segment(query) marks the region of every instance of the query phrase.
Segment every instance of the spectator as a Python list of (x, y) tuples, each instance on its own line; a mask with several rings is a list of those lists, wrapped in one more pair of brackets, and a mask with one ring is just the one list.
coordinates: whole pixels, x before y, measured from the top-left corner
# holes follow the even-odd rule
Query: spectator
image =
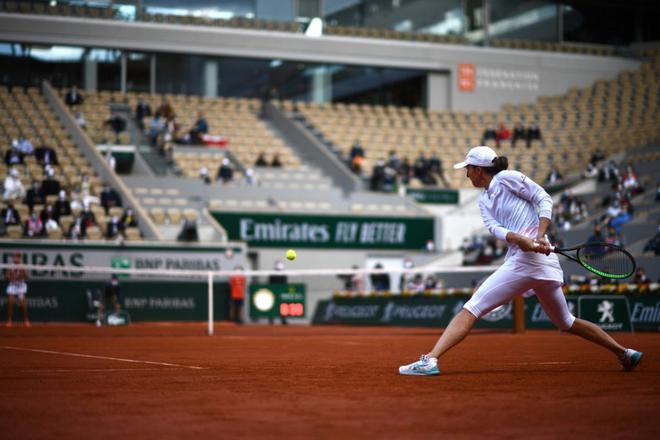
[(8, 297), (7, 309), (8, 313), (6, 327), (13, 327), (13, 311), (16, 298), (19, 300), (19, 306), (22, 310), (25, 327), (31, 327), (27, 312), (27, 304), (25, 298), (27, 291), (27, 282), (28, 272), (22, 267), (21, 254), (17, 251), (13, 256), (13, 266), (4, 270), (5, 278), (8, 282), (6, 290)]
[(6, 200), (22, 199), (26, 193), (25, 189), (20, 179), (20, 174), (17, 168), (12, 168), (9, 173), (4, 182), (4, 189), (3, 198)]
[(614, 227), (609, 227), (608, 230), (608, 234), (606, 239), (606, 243), (617, 246), (621, 246), (622, 244), (620, 237), (617, 231)]
[(52, 167), (48, 167), (46, 173), (46, 178), (42, 181), (41, 188), (41, 193), (44, 198), (50, 195), (56, 195), (60, 193), (61, 187), (60, 183), (55, 177), (55, 171)]
[(273, 156), (273, 158), (270, 165), (272, 167), (276, 167), (278, 168), (283, 166), (278, 154), (276, 152)]
[(59, 225), (57, 220), (55, 217), (55, 210), (52, 204), (45, 205), (40, 214), (40, 218), (43, 224), (46, 231), (47, 232), (53, 229), (59, 229)]
[(355, 174), (362, 175), (364, 163), (365, 161), (364, 156), (358, 155), (354, 157), (353, 157), (351, 161), (351, 169)]
[(645, 245), (643, 249), (643, 253), (651, 252), (656, 256), (660, 255), (660, 221), (657, 227), (656, 235), (650, 239)]
[(499, 125), (499, 129), (497, 130), (496, 141), (497, 148), (500, 148), (501, 144), (501, 142), (505, 140), (509, 140), (511, 137), (511, 131), (506, 127), (504, 123), (500, 123)]
[(113, 188), (106, 184), (100, 194), (100, 202), (101, 206), (105, 209), (106, 214), (110, 213), (109, 212), (110, 208), (115, 207), (122, 207), (122, 199), (119, 193)]
[(370, 181), (370, 189), (373, 191), (382, 191), (383, 184), (385, 177), (385, 163), (383, 159), (379, 159), (376, 163), (373, 168), (372, 175)]
[(73, 85), (70, 90), (65, 96), (65, 103), (69, 106), (77, 106), (83, 104), (84, 98), (78, 90), (76, 85)]
[[(378, 292), (389, 292), (391, 287), (389, 274), (383, 273), (377, 274), (375, 273), (370, 275), (370, 279), (373, 291)], [(379, 262), (375, 264), (374, 269), (383, 269), (383, 264)]]
[(129, 207), (127, 207), (124, 211), (123, 215), (121, 219), (121, 223), (124, 228), (133, 227), (138, 227), (138, 222), (133, 210)]
[(115, 135), (115, 143), (118, 144), (120, 143), (119, 135), (126, 130), (126, 122), (123, 117), (116, 113), (117, 112), (112, 111), (109, 118), (104, 121), (104, 124), (109, 126)]
[(200, 177), (205, 184), (210, 185), (212, 182), (212, 180), (209, 174), (208, 168), (204, 167), (203, 166), (200, 170)]
[(9, 201), (4, 209), (0, 212), (5, 226), (12, 226), (21, 224), (21, 220), (19, 212), (15, 208), (13, 202)]
[(143, 97), (140, 97), (135, 110), (135, 118), (138, 126), (142, 132), (145, 129), (144, 118), (152, 116), (152, 111), (150, 106)]
[(67, 233), (67, 237), (75, 240), (78, 239), (82, 239), (86, 237), (86, 228), (85, 223), (83, 220), (82, 215), (78, 215), (74, 220), (69, 229)]
[(10, 148), (5, 154), (5, 164), (9, 167), (17, 165), (22, 165), (24, 162), (23, 155), (18, 147), (18, 140), (14, 139)]
[(118, 276), (113, 274), (110, 281), (106, 285), (104, 290), (105, 296), (105, 303), (103, 309), (110, 302), (113, 306), (114, 312), (117, 313), (120, 311), (120, 288)]
[(245, 297), (246, 287), (246, 277), (239, 272), (243, 272), (243, 267), (239, 265), (234, 267), (234, 271), (238, 272), (230, 277), (229, 281), (230, 287), (230, 320), (238, 324), (242, 324), (242, 311)]
[(542, 141), (542, 137), (540, 128), (536, 122), (535, 122), (527, 129), (527, 133), (526, 144), (527, 148), (531, 148), (531, 145), (532, 141), (537, 140)]
[(413, 166), (413, 171), (414, 177), (418, 179), (425, 185), (435, 185), (436, 183), (435, 179), (430, 173), (430, 165), (423, 152), (420, 153)]
[(405, 291), (416, 294), (424, 292), (426, 287), (425, 282), (421, 273), (417, 273), (407, 282), (405, 287)]
[(600, 149), (596, 149), (592, 154), (591, 158), (590, 159), (590, 163), (593, 167), (597, 166), (599, 162), (603, 161), (605, 158), (605, 156)]
[(587, 167), (583, 173), (583, 177), (588, 178), (594, 178), (598, 176), (598, 170), (595, 166), (590, 163), (587, 166)]
[(29, 207), (29, 211), (32, 212), (35, 205), (39, 205), (44, 204), (45, 198), (42, 191), (41, 186), (39, 182), (35, 180), (32, 182), (32, 186), (27, 190), (25, 198), (25, 204)]
[(34, 148), (32, 143), (26, 138), (22, 136), (19, 136), (18, 141), (18, 145), (17, 147), (23, 156), (28, 156), (33, 154), (34, 152)]
[(106, 228), (106, 232), (105, 237), (108, 239), (115, 239), (120, 235), (124, 228), (118, 216), (113, 215), (107, 223)]
[(185, 218), (180, 231), (177, 237), (177, 241), (190, 242), (199, 241), (197, 226), (195, 221), (190, 219)]
[(81, 129), (86, 130), (86, 120), (84, 116), (81, 112), (76, 112), (75, 117), (76, 122)]
[(633, 284), (637, 284), (639, 288), (646, 287), (650, 284), (650, 280), (646, 274), (645, 269), (641, 267), (638, 267), (636, 271), (635, 275), (633, 279)]
[(159, 140), (162, 133), (163, 135), (166, 125), (165, 120), (157, 114), (152, 120), (151, 122), (149, 134), (150, 145), (155, 148), (159, 146)]
[(525, 129), (521, 122), (517, 122), (514, 126), (512, 135), (511, 140), (511, 148), (515, 148), (516, 144), (519, 139), (523, 139), (527, 138)]
[(401, 163), (395, 150), (390, 150), (388, 154), (388, 159), (386, 165), (391, 168), (398, 173), (399, 168)]
[(493, 140), (497, 142), (497, 131), (494, 126), (488, 126), (484, 131), (481, 142), (482, 145), (486, 145), (489, 140)]
[[(401, 161), (399, 168), (399, 177), (403, 184), (408, 185), (410, 180), (413, 176), (413, 169), (407, 156), (404, 156)], [(439, 172), (443, 173), (442, 166), (442, 162), (439, 160), (438, 167)], [(444, 181), (444, 173), (440, 176)]]
[(255, 166), (260, 167), (264, 167), (268, 166), (268, 164), (266, 160), (265, 155), (263, 152), (261, 152), (258, 157), (255, 163)]
[(359, 140), (356, 140), (352, 146), (349, 155), (351, 162), (352, 162), (354, 158), (360, 156), (358, 157), (364, 158), (366, 157), (365, 152)]
[(208, 133), (208, 123), (204, 117), (202, 112), (198, 112), (198, 118), (193, 127), (190, 129), (189, 134), (190, 144), (203, 144), (202, 136)]
[(25, 223), (24, 232), (25, 230), (25, 236), (30, 238), (43, 236), (45, 232), (44, 226), (42, 220), (36, 212), (33, 212), (28, 218)]
[(247, 168), (245, 171), (244, 178), (244, 182), (246, 186), (249, 186), (256, 185), (257, 181), (256, 177), (252, 168)]
[(55, 216), (54, 217), (59, 223), (61, 216), (69, 216), (72, 212), (71, 208), (70, 203), (67, 199), (66, 191), (62, 190), (58, 194), (58, 199), (55, 203), (54, 212)]
[(429, 171), (433, 177), (434, 174), (439, 177), (447, 188), (450, 186), (444, 175), (443, 164), (441, 160), (434, 151), (429, 160)]
[(84, 203), (83, 210), (80, 214), (80, 218), (81, 217), (86, 229), (88, 228), (97, 226), (97, 222), (96, 217), (94, 213), (91, 209), (90, 203)]
[(158, 108), (156, 112), (156, 117), (160, 117), (164, 118), (166, 122), (172, 121), (176, 116), (173, 108), (168, 100), (163, 100)]
[(222, 161), (221, 165), (218, 170), (217, 179), (219, 180), (224, 184), (226, 184), (233, 180), (234, 171), (229, 159), (225, 157)]
[(56, 152), (53, 148), (46, 144), (43, 144), (36, 148), (34, 154), (37, 161), (39, 163), (42, 165), (58, 165), (58, 160)]
[(108, 149), (105, 154), (105, 159), (108, 166), (112, 171), (116, 170), (117, 161), (112, 152), (111, 149)]
[(623, 181), (623, 190), (630, 192), (631, 195), (636, 195), (642, 192), (642, 188), (641, 188), (638, 180), (637, 173), (635, 172), (631, 163), (629, 163), (622, 177)]
[(555, 167), (553, 167), (545, 180), (545, 184), (549, 185), (553, 185), (560, 181), (563, 177), (559, 170)]
[[(362, 294), (365, 290), (365, 284), (364, 275), (360, 273), (354, 273), (350, 278), (350, 290), (354, 293), (358, 294)], [(359, 268), (357, 265), (353, 265), (351, 269), (356, 270)]]

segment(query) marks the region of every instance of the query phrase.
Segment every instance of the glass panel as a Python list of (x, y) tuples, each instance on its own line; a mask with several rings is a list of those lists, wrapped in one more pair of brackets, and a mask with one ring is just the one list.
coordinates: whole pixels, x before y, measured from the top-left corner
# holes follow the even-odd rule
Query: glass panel
[(150, 92), (150, 55), (142, 53), (131, 52), (127, 54), (127, 91), (142, 92)]
[(497, 38), (518, 39), (548, 41), (558, 41), (557, 26), (557, 7), (554, 1), (535, 1), (521, 2), (517, 0), (490, 0), (490, 17), (489, 38)]

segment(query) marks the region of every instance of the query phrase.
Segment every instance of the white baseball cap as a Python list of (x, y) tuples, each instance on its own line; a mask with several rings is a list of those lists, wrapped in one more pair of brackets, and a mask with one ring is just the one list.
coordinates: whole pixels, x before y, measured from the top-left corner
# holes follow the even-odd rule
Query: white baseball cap
[(458, 169), (464, 168), (468, 165), (478, 166), (483, 167), (493, 167), (493, 161), (497, 156), (496, 152), (491, 148), (487, 146), (478, 146), (472, 148), (468, 153), (466, 157), (465, 161), (455, 164), (453, 168)]

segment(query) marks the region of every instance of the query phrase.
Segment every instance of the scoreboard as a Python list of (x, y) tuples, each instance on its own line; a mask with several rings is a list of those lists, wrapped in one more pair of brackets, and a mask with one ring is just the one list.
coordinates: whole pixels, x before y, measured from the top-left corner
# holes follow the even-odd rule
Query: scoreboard
[(305, 316), (306, 312), (306, 289), (304, 284), (252, 284), (249, 290), (249, 314), (251, 318), (277, 318), (281, 317), (290, 318), (301, 318)]

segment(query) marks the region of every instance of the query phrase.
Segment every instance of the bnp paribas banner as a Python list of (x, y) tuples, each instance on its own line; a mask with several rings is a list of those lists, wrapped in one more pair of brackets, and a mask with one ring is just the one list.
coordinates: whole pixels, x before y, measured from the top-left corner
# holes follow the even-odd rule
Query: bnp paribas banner
[[(135, 269), (154, 269), (166, 271), (182, 270), (191, 271), (209, 271), (230, 270), (239, 264), (246, 267), (245, 244), (233, 244), (226, 246), (187, 246), (183, 245), (169, 246), (160, 244), (136, 243), (125, 242), (120, 245), (112, 243), (101, 243), (95, 244), (63, 242), (37, 242), (26, 240), (0, 241), (0, 261), (7, 264), (12, 262), (12, 255), (17, 251), (21, 252), (23, 263), (38, 266), (54, 266), (59, 270), (32, 270), (29, 279), (108, 279), (108, 273), (82, 273), (76, 268), (89, 267)], [(149, 276), (149, 279), (160, 279), (156, 276)]]
[(283, 246), (315, 248), (399, 249), (414, 250), (425, 249), (427, 242), (434, 239), (434, 219), (430, 217), (389, 217), (287, 214), (266, 214), (223, 212), (216, 211), (212, 214), (225, 229), (230, 239), (244, 241), (254, 247), (279, 247)]

